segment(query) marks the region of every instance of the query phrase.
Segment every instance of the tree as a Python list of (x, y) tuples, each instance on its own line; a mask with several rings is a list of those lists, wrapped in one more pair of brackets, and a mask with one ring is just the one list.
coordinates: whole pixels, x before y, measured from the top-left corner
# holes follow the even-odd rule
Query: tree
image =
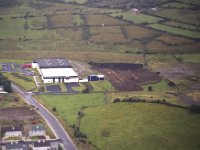
[(153, 87), (152, 86), (148, 86), (148, 91), (153, 91)]
[(2, 82), (3, 88), (3, 90), (9, 93), (13, 92), (12, 91), (11, 82), (9, 80), (5, 80)]
[(55, 112), (56, 112), (56, 108), (54, 106), (52, 110)]
[(7, 78), (1, 74), (0, 75), (0, 85), (2, 85), (2, 84), (6, 79), (7, 81)]
[(118, 98), (115, 98), (113, 101), (113, 103), (116, 103), (122, 101)]

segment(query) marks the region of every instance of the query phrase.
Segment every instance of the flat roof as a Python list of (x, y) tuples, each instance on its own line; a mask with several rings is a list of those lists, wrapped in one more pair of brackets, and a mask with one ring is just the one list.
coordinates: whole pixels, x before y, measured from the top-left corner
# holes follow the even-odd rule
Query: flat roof
[(41, 72), (44, 78), (48, 78), (59, 77), (76, 77), (77, 75), (75, 71), (71, 68), (45, 68), (41, 69)]
[(58, 59), (45, 59), (35, 60), (32, 62), (37, 62), (40, 68), (70, 68), (71, 66), (68, 60), (64, 59), (60, 59), (60, 58)]

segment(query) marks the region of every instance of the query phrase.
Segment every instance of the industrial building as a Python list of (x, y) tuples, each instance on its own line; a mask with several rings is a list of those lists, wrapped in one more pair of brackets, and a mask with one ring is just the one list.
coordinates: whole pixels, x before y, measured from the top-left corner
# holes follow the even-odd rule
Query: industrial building
[(32, 63), (32, 67), (37, 69), (41, 76), (44, 83), (56, 83), (63, 82), (65, 83), (78, 82), (78, 76), (76, 72), (74, 71), (72, 67), (68, 61), (69, 60), (63, 59), (42, 59), (38, 60), (34, 60)]

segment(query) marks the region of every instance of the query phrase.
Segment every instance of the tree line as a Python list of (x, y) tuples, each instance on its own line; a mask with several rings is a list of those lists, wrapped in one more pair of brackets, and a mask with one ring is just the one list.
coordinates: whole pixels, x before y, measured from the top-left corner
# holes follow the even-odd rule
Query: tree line
[(4, 91), (10, 93), (12, 92), (11, 83), (9, 79), (8, 81), (8, 78), (4, 76), (2, 75), (4, 74), (0, 74), (0, 86), (2, 86)]

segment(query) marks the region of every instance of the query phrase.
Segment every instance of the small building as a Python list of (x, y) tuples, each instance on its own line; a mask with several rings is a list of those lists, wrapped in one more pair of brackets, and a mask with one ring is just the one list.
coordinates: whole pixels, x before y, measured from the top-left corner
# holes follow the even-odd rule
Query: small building
[(30, 137), (39, 136), (46, 136), (46, 131), (45, 126), (41, 125), (35, 125), (37, 126), (32, 126), (31, 130), (29, 131), (29, 135)]
[(32, 68), (32, 64), (30, 63), (28, 64), (24, 64), (23, 63), (22, 68)]
[(9, 143), (5, 143), (2, 147), (2, 150), (29, 150), (28, 146), (23, 142), (7, 142)]
[(32, 67), (37, 69), (41, 76), (44, 83), (56, 83), (63, 82), (65, 83), (78, 82), (78, 76), (68, 61), (69, 60), (63, 59), (42, 59), (40, 60), (34, 60), (32, 63)]
[(5, 94), (9, 92), (5, 92), (2, 85), (1, 87), (0, 85), (0, 94)]
[(15, 126), (17, 127), (11, 126), (13, 127), (2, 127), (1, 130), (2, 135), (7, 138), (10, 137), (22, 137), (23, 135), (23, 127), (21, 126)]
[(105, 76), (104, 78), (104, 75), (89, 75), (88, 77), (88, 81), (95, 81), (104, 80)]

